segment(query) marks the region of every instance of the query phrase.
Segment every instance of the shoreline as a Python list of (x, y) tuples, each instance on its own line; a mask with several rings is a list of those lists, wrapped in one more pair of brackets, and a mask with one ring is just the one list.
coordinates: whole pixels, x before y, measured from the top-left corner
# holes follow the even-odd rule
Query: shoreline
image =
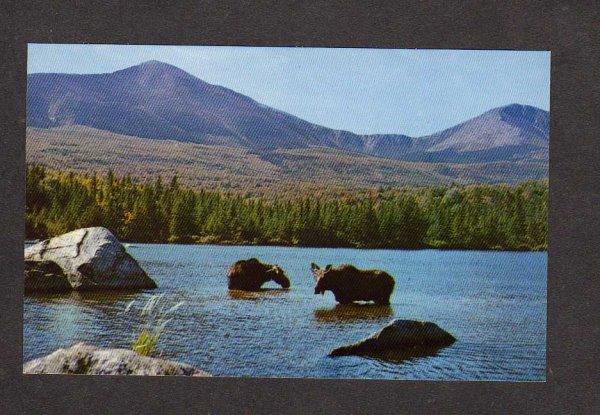
[(146, 242), (123, 240), (122, 243), (135, 245), (140, 244), (168, 245), (207, 246), (222, 246), (231, 247), (229, 246), (245, 247), (249, 246), (256, 247), (271, 247), (294, 248), (334, 249), (347, 249), (370, 250), (387, 250), (418, 251), (430, 250), (439, 251), (470, 251), (493, 252), (543, 252), (547, 253), (549, 249), (499, 249), (476, 247), (472, 248), (464, 247), (452, 247), (444, 248), (432, 246), (414, 247), (368, 247), (346, 246), (311, 245), (267, 243), (233, 242), (224, 241), (216, 242)]
[[(370, 250), (391, 250), (414, 251), (430, 250), (441, 251), (470, 251), (493, 252), (543, 252), (548, 253), (548, 247), (542, 249), (530, 248), (519, 249), (517, 248), (507, 248), (461, 247), (443, 247), (428, 245), (417, 247), (367, 247), (346, 245), (348, 246), (312, 245), (273, 243), (263, 242), (257, 243), (249, 241), (208, 241), (204, 242), (184, 241), (156, 241), (148, 242), (123, 239), (120, 243), (133, 245), (142, 244), (167, 245), (180, 245), (217, 246), (237, 246), (242, 247), (246, 246), (261, 247), (307, 248), (322, 249), (347, 249)], [(41, 237), (34, 239), (25, 239), (23, 244), (35, 244), (52, 237)]]

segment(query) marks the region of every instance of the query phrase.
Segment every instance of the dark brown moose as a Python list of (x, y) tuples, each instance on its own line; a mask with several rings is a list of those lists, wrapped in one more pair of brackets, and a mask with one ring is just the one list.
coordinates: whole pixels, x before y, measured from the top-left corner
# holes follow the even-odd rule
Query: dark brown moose
[(262, 263), (257, 258), (249, 258), (251, 259), (237, 261), (229, 268), (228, 281), (228, 288), (234, 290), (255, 291), (259, 291), (262, 285), (269, 281), (273, 281), (278, 284), (283, 288), (290, 288), (290, 281), (280, 266)]
[(327, 290), (332, 291), (335, 297), (336, 301), (342, 304), (347, 304), (356, 301), (372, 301), (378, 304), (389, 304), (389, 300), (395, 284), (393, 277), (384, 271), (378, 270), (360, 270), (351, 265), (344, 264), (334, 268), (330, 265), (327, 265), (324, 270), (312, 262), (311, 269), (316, 281), (315, 294), (323, 294)]

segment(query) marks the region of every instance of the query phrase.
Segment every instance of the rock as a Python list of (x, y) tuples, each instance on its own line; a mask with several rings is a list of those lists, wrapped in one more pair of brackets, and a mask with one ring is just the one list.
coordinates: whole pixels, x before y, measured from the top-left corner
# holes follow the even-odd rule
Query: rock
[(143, 356), (131, 350), (125, 349), (108, 349), (95, 347), (84, 343), (78, 343), (66, 349), (59, 349), (48, 355), (25, 363), (23, 367), (23, 374), (76, 374), (99, 375), (172, 375), (210, 377), (209, 373), (197, 369), (189, 365), (162, 359)]
[(52, 261), (58, 265), (68, 280), (71, 288), (77, 290), (102, 289), (137, 289), (156, 288), (156, 283), (147, 275), (134, 258), (129, 255), (123, 246), (108, 229), (101, 227), (93, 227), (73, 231), (38, 243), (25, 249), (25, 261)]
[(71, 290), (71, 286), (67, 278), (62, 271), (59, 265), (52, 261), (43, 260), (41, 261), (31, 261), (25, 260), (24, 283), (24, 288), (25, 292), (30, 292), (41, 291), (52, 292), (69, 291)]
[(379, 331), (371, 336), (357, 343), (334, 349), (329, 355), (334, 356), (357, 355), (369, 355), (376, 356), (396, 352), (405, 357), (412, 355), (427, 355), (452, 344), (456, 341), (455, 337), (450, 334), (432, 322), (425, 322), (410, 320), (404, 320), (396, 319)]
[(286, 289), (290, 287), (290, 281), (284, 272), (282, 268), (276, 265), (266, 264), (261, 262), (255, 258), (237, 261), (229, 268), (228, 279), (228, 288), (233, 290), (254, 291), (258, 291), (265, 282), (273, 281)]

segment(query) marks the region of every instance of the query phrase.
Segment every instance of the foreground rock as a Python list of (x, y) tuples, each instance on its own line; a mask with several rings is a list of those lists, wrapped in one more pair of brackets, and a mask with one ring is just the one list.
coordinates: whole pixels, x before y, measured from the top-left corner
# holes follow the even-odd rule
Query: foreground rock
[[(86, 290), (93, 289), (137, 289), (156, 288), (156, 283), (147, 275), (134, 258), (129, 255), (123, 246), (108, 229), (101, 227), (93, 227), (73, 231), (38, 243), (25, 249), (26, 271), (26, 280), (30, 278), (28, 291), (47, 290), (47, 287), (64, 287), (62, 281), (65, 277), (70, 285), (64, 289)], [(56, 272), (53, 279), (49, 273), (45, 273), (43, 278), (30, 272), (34, 267), (33, 262), (45, 263), (44, 268), (49, 269), (48, 261), (55, 263), (63, 273)], [(30, 271), (28, 276), (28, 266)]]
[(385, 272), (380, 270), (360, 270), (353, 266), (348, 264), (344, 264), (334, 268), (329, 264), (323, 269), (314, 263), (311, 263), (311, 270), (315, 278), (316, 284), (314, 294), (323, 294), (327, 290), (332, 291), (335, 297), (336, 301), (342, 304), (347, 304), (356, 301), (372, 301), (378, 304), (387, 305), (395, 285), (395, 282), (392, 276)]
[(228, 288), (233, 290), (256, 291), (260, 290), (261, 286), (268, 281), (273, 281), (278, 284), (283, 288), (290, 288), (290, 281), (284, 272), (282, 268), (276, 265), (266, 264), (261, 262), (255, 258), (246, 260), (241, 260), (236, 262), (230, 267), (228, 277)]
[(334, 349), (329, 355), (334, 356), (357, 355), (369, 355), (379, 357), (386, 355), (391, 356), (395, 353), (402, 358), (406, 357), (432, 354), (441, 348), (451, 345), (456, 341), (455, 337), (450, 334), (432, 322), (423, 322), (411, 320), (400, 320), (398, 319), (393, 321), (378, 332), (367, 338), (357, 343)]
[(25, 292), (30, 292), (43, 291), (47, 292), (58, 291), (67, 291), (71, 289), (71, 286), (59, 265), (52, 261), (29, 261), (25, 260), (24, 281), (24, 288)]
[(151, 357), (142, 356), (131, 350), (123, 349), (107, 349), (99, 348), (83, 343), (78, 343), (67, 349), (59, 349), (49, 355), (24, 363), (23, 374), (75, 374), (98, 375), (172, 375), (210, 377), (209, 373), (197, 369), (189, 365)]

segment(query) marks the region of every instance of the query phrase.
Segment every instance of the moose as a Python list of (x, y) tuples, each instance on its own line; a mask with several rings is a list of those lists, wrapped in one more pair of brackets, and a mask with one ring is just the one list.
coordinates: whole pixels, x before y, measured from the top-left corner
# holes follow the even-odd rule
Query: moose
[(261, 262), (255, 258), (251, 258), (247, 260), (240, 260), (236, 262), (229, 268), (228, 279), (228, 288), (232, 290), (255, 291), (259, 291), (262, 285), (269, 281), (273, 281), (286, 289), (290, 287), (290, 281), (284, 272), (282, 268), (276, 265), (266, 264)]
[(332, 291), (337, 302), (341, 304), (347, 304), (357, 301), (372, 301), (378, 304), (386, 305), (389, 304), (391, 294), (394, 288), (395, 282), (392, 276), (385, 272), (380, 270), (360, 270), (353, 266), (348, 264), (343, 264), (334, 268), (329, 264), (323, 269), (314, 263), (311, 263), (311, 269), (316, 281), (316, 285), (314, 291), (315, 294), (323, 294), (327, 290)]

